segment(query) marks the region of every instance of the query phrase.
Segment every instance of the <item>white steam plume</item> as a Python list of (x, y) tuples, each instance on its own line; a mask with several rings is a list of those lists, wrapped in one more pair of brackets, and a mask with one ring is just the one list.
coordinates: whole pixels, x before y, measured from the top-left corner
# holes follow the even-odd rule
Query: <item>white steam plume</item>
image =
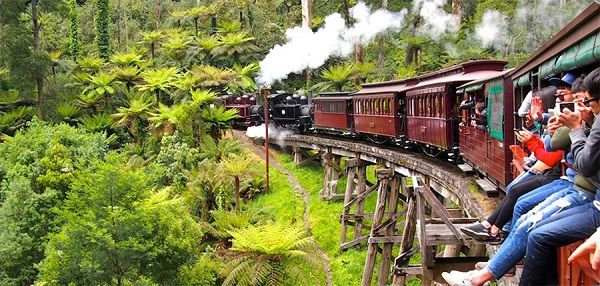
[(499, 12), (495, 10), (486, 10), (482, 18), (482, 21), (476, 26), (475, 31), (475, 36), (479, 41), (485, 48), (493, 48), (497, 50), (503, 50), (508, 43), (508, 25), (507, 16), (503, 15)]
[[(278, 145), (283, 148), (285, 147), (284, 141), (287, 136), (294, 134), (295, 133), (287, 129), (279, 128), (270, 123), (269, 128), (269, 138), (276, 140)], [(264, 123), (259, 126), (252, 126), (247, 128), (246, 135), (249, 137), (257, 139), (265, 139), (265, 125)]]
[(517, 29), (525, 32), (525, 39), (524, 43), (518, 43), (517, 48), (528, 50), (535, 50), (543, 43), (549, 39), (584, 9), (595, 1), (593, 0), (576, 0), (563, 2), (559, 0), (538, 0), (534, 1), (520, 0), (515, 19), (513, 22)]
[(339, 12), (326, 16), (324, 26), (315, 32), (307, 28), (295, 27), (286, 31), (287, 42), (282, 45), (277, 45), (271, 49), (269, 53), (260, 64), (260, 73), (256, 81), (261, 85), (269, 85), (278, 80), (286, 78), (289, 73), (298, 73), (308, 68), (317, 68), (325, 63), (330, 56), (348, 56), (352, 51), (356, 42), (363, 44), (371, 42), (376, 35), (388, 30), (400, 30), (407, 12), (406, 10), (395, 13), (380, 9), (372, 13), (369, 7), (362, 2), (358, 2), (350, 11), (351, 17), (355, 19), (354, 25), (348, 28)]
[(445, 0), (413, 0), (413, 13), (418, 13), (424, 23), (418, 29), (420, 33), (425, 34), (436, 40), (446, 33), (454, 33), (458, 31), (459, 27), (459, 18), (456, 14), (447, 13), (443, 8), (447, 1)]

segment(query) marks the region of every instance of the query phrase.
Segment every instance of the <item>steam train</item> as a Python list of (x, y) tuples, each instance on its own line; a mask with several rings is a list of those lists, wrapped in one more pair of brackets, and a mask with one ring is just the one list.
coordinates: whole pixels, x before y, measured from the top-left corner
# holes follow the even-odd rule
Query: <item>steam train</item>
[[(278, 92), (268, 96), (269, 116), (275, 124), (305, 132), (319, 132), (367, 139), (375, 142), (415, 148), (432, 156), (441, 156), (464, 164), (458, 165), (465, 170), (474, 169), (491, 184), (502, 190), (522, 169), (522, 157), (513, 156), (509, 146), (517, 144), (512, 130), (523, 127), (526, 121), (516, 113), (526, 95), (531, 91), (535, 95), (543, 90), (551, 77), (560, 77), (567, 72), (588, 73), (600, 65), (600, 3), (594, 2), (559, 32), (537, 50), (524, 63), (513, 69), (505, 69), (507, 62), (495, 60), (470, 61), (424, 75), (400, 80), (363, 84), (361, 90), (353, 93), (323, 93), (311, 100), (305, 97)], [(253, 125), (264, 122), (262, 105), (248, 105), (244, 111), (240, 111), (240, 120)], [(487, 112), (486, 120), (477, 121), (474, 109), (459, 109), (460, 103), (467, 99), (478, 101), (484, 105)]]

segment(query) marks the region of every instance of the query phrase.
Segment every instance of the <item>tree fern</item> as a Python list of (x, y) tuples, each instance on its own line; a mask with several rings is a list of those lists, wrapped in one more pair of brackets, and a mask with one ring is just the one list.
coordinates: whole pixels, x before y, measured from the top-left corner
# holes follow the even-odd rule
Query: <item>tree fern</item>
[(112, 123), (112, 118), (110, 114), (103, 113), (105, 114), (101, 114), (93, 116), (86, 115), (80, 118), (79, 126), (82, 128), (91, 132), (98, 132), (107, 131)]
[(56, 113), (58, 117), (60, 120), (70, 124), (73, 124), (79, 121), (79, 117), (81, 116), (81, 111), (79, 107), (73, 104), (68, 102), (66, 102), (59, 104), (56, 108)]
[(302, 228), (277, 224), (268, 224), (257, 226), (250, 226), (244, 229), (228, 232), (233, 236), (231, 250), (236, 251), (240, 254), (225, 266), (227, 277), (223, 285), (280, 285), (290, 279), (290, 267), (297, 267), (297, 263), (306, 262), (320, 268), (320, 262), (310, 257), (317, 257), (316, 252), (317, 247), (312, 237), (308, 237)]

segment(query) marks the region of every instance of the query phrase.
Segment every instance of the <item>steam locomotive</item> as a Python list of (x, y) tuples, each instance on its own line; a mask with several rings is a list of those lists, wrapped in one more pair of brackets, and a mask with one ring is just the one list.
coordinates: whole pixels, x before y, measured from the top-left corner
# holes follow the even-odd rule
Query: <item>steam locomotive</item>
[[(594, 2), (562, 30), (536, 50), (530, 58), (514, 69), (505, 69), (507, 62), (495, 60), (470, 61), (421, 76), (400, 80), (363, 84), (361, 90), (353, 93), (323, 93), (311, 100), (303, 96), (277, 92), (268, 96), (270, 119), (280, 126), (296, 129), (301, 132), (321, 132), (367, 139), (378, 143), (393, 144), (409, 148), (415, 148), (429, 155), (443, 157), (461, 163), (459, 167), (465, 171), (475, 170), (491, 184), (502, 190), (522, 169), (522, 158), (513, 155), (509, 147), (516, 144), (513, 129), (523, 127), (525, 120), (515, 112), (527, 94), (541, 92), (551, 77), (559, 77), (567, 72), (587, 73), (600, 65), (600, 4)], [(241, 120), (255, 124), (262, 124), (264, 111), (260, 105), (249, 105), (240, 115)], [(487, 115), (484, 120), (477, 120), (475, 109), (460, 109), (460, 103), (467, 99), (477, 101), (486, 107)]]

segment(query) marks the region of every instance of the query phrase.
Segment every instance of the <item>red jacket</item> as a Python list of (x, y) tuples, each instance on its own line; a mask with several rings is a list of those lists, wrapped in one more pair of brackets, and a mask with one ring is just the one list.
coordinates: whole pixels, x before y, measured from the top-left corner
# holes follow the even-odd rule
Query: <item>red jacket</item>
[(536, 158), (551, 167), (553, 167), (560, 163), (563, 157), (564, 153), (565, 152), (561, 150), (557, 151), (548, 151), (545, 149), (543, 141), (537, 136), (532, 136), (528, 141), (523, 142), (526, 148), (533, 152)]

